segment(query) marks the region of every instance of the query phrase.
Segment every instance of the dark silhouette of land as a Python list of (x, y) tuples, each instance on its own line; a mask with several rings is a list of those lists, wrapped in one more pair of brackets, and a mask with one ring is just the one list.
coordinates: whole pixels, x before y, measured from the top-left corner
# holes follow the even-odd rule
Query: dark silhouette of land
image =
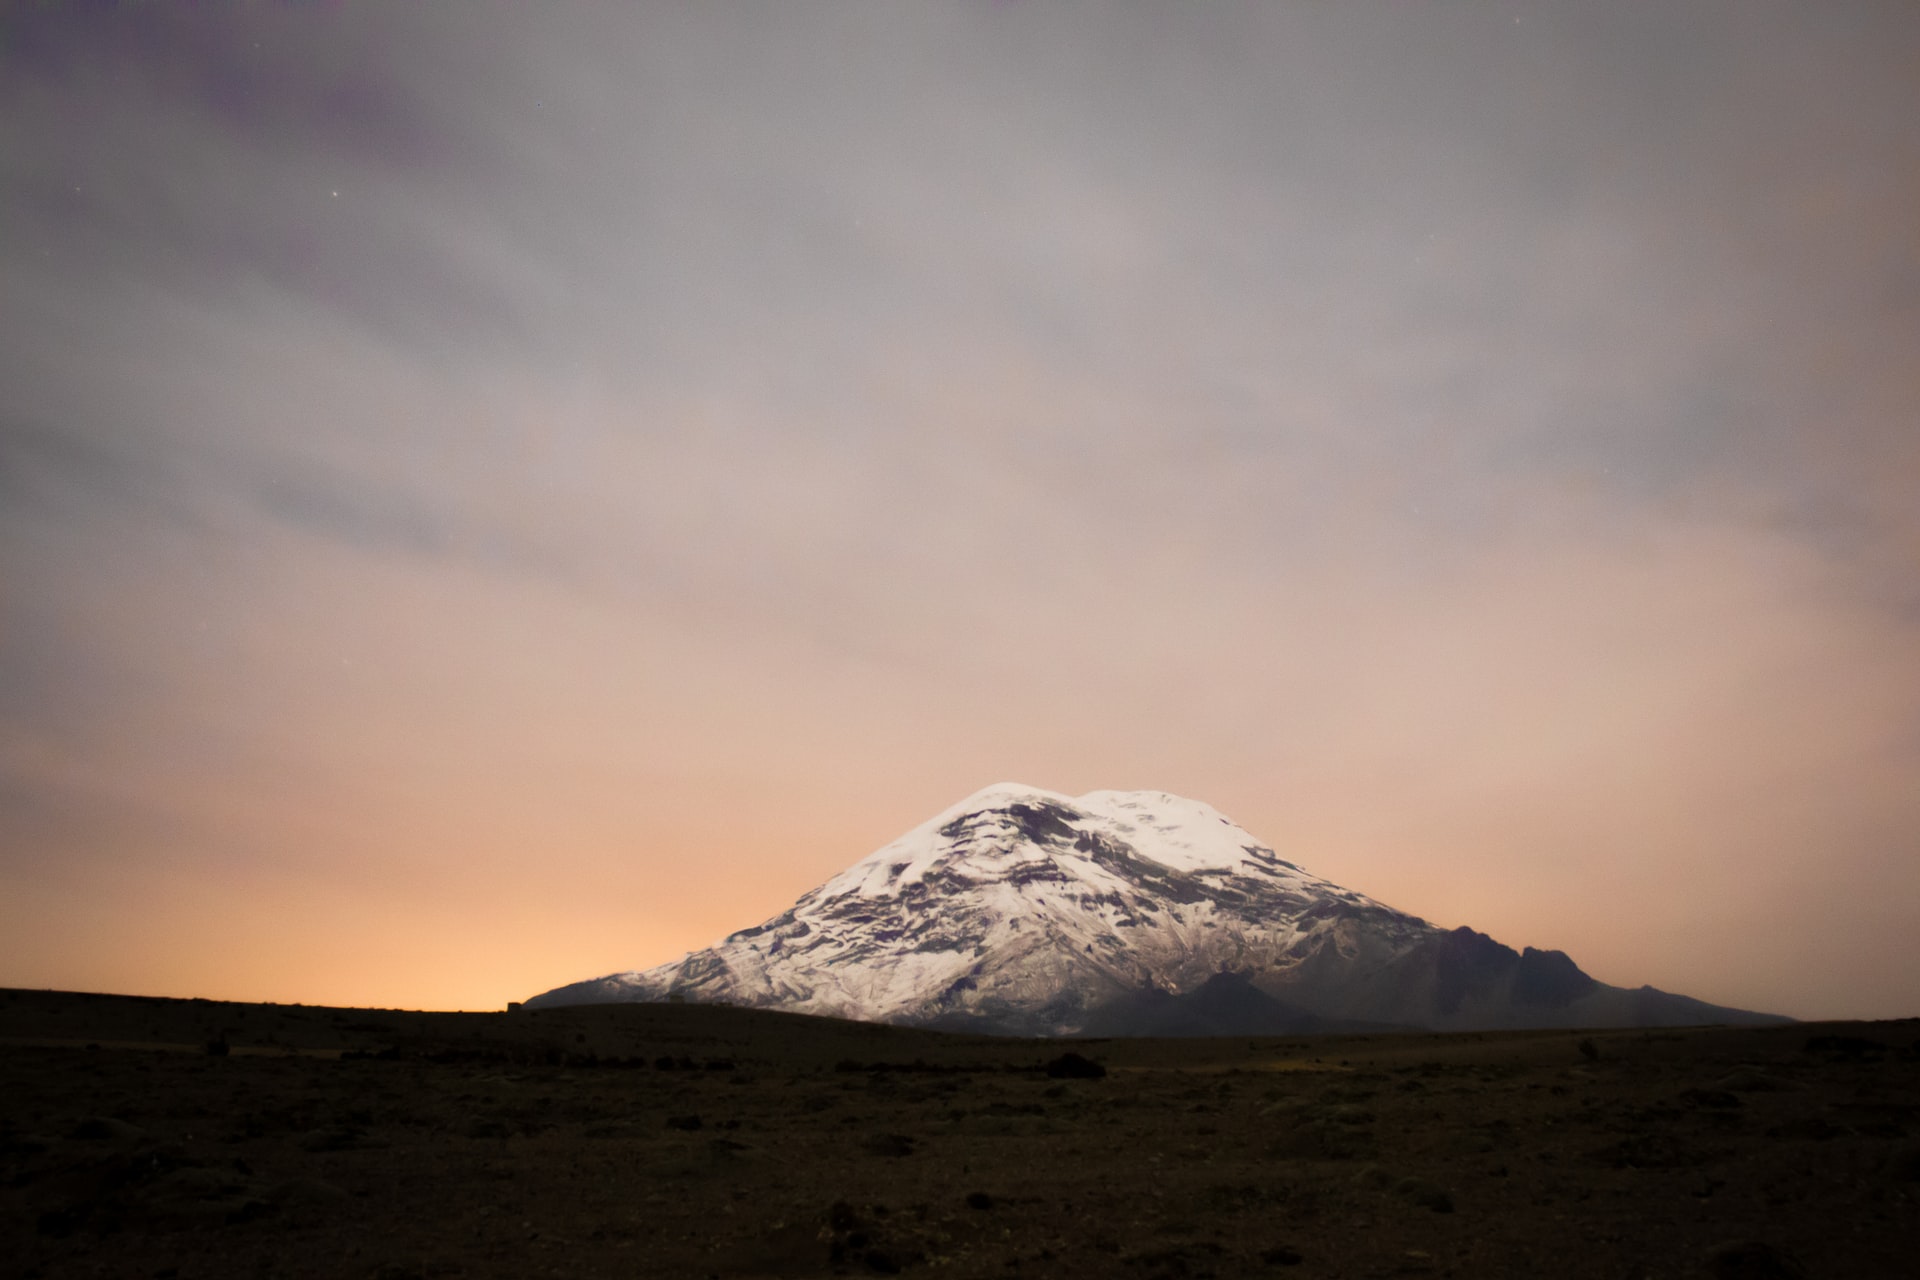
[(1276, 1276), (1867, 1277), (1920, 1275), (1920, 1021), (1740, 1028), (1047, 1041), (970, 1037), (703, 1005), (617, 1005), (467, 1014), (259, 1005), (0, 990), (0, 1275), (56, 1277), (806, 1276), (859, 1275), (1134, 1277)]

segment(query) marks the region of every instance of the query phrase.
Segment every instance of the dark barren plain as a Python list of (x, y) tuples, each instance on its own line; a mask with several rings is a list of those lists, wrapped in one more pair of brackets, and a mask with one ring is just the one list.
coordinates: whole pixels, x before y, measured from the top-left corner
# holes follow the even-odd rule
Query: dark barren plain
[[(1733, 1029), (1055, 1042), (962, 1037), (708, 1006), (618, 1006), (465, 1015), (238, 1004), (0, 990), (0, 1274), (21, 1277), (789, 1276), (903, 1274), (982, 1276), (1896, 1277), (1920, 1275), (1920, 1021)], [(1105, 1066), (1102, 1079), (1047, 1073), (1068, 1050)]]

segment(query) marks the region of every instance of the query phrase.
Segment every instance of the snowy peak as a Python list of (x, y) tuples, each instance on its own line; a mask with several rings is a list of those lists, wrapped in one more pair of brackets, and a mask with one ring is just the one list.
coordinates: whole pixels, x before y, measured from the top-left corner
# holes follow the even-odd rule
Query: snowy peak
[(799, 899), (788, 911), (672, 964), (565, 989), (575, 997), (721, 1000), (872, 1020), (929, 1021), (979, 1017), (1037, 1032), (1073, 1031), (1091, 1008), (1128, 993), (1184, 990), (1228, 969), (1268, 970), (1296, 966), (1358, 916), (1376, 917), (1394, 933), (1425, 933), (1431, 926), (1303, 871), (1207, 805), (1161, 792), (1097, 791), (1077, 798), (1017, 783), (987, 787), (896, 839)]
[(1309, 874), (1277, 854), (1209, 805), (1162, 792), (1103, 790), (1076, 797), (1013, 783), (999, 783), (982, 790), (890, 843), (826, 883), (807, 897), (835, 898), (851, 892), (869, 896), (888, 896), (938, 868), (967, 867), (975, 876), (1049, 857), (1063, 863), (1112, 861), (1122, 856), (1172, 874), (1240, 874), (1310, 882), (1334, 893), (1359, 898)]
[(1210, 805), (1161, 792), (1096, 791), (1078, 798), (1076, 803), (1091, 817), (1106, 824), (1111, 835), (1136, 845), (1163, 865), (1186, 872), (1210, 870), (1267, 872), (1275, 864), (1298, 871), (1291, 863), (1279, 862), (1277, 855)]
[(1305, 871), (1204, 803), (1157, 791), (1097, 791), (1076, 797), (1014, 783), (997, 783), (935, 815), (801, 897), (787, 911), (673, 963), (570, 985), (535, 998), (532, 1004), (679, 999), (729, 1003), (851, 1018), (1024, 1034), (1254, 1033), (1385, 1025), (1443, 1027), (1646, 1025), (1734, 1013), (1660, 994), (1627, 993), (1594, 982), (1558, 953), (1518, 953), (1470, 930), (1446, 931)]

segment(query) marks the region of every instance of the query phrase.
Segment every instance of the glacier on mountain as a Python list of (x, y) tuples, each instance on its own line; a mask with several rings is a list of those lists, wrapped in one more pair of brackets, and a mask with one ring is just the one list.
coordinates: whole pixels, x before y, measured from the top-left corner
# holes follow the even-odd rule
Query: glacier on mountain
[(1363, 1028), (1619, 1025), (1721, 1021), (1740, 1014), (1646, 988), (1634, 993), (1596, 983), (1559, 952), (1514, 951), (1468, 929), (1446, 930), (1306, 872), (1205, 804), (1158, 791), (1097, 791), (1076, 797), (1005, 782), (983, 789), (903, 835), (808, 893), (779, 915), (666, 965), (576, 983), (533, 998), (528, 1005), (677, 1000), (718, 1002), (848, 1018), (1026, 1035), (1248, 1033)]

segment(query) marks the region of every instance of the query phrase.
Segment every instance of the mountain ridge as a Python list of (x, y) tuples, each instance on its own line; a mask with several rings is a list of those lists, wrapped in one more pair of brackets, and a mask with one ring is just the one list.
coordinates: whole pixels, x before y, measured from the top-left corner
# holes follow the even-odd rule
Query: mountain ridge
[(1625, 1026), (1788, 1021), (1644, 988), (1635, 992), (1598, 983), (1561, 951), (1515, 950), (1469, 928), (1445, 929), (1315, 875), (1286, 859), (1205, 803), (1157, 791), (1097, 791), (1075, 797), (1014, 783), (997, 783), (942, 811), (810, 891), (784, 912), (671, 963), (563, 986), (529, 999), (529, 1006), (625, 1001), (692, 1000), (996, 1034), (1286, 1034), (1314, 1030), (1467, 1030), (1565, 1026)]

